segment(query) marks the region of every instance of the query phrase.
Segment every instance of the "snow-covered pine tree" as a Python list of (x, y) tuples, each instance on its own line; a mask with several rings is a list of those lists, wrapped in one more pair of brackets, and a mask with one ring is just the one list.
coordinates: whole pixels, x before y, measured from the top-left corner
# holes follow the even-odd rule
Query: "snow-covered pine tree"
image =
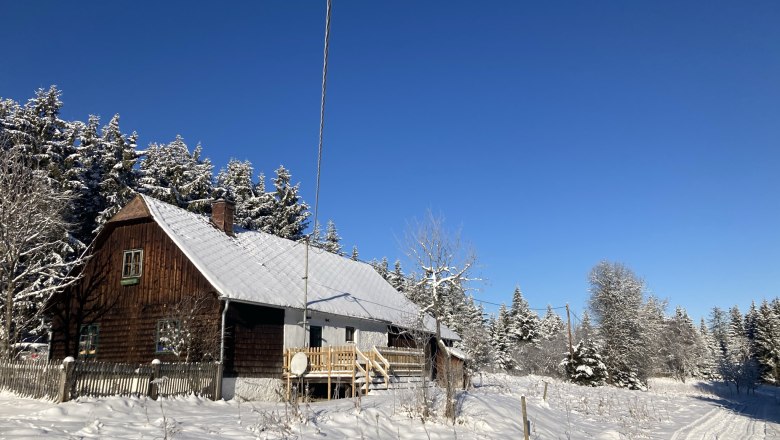
[(704, 318), (701, 318), (698, 332), (700, 341), (700, 346), (697, 351), (700, 355), (698, 358), (696, 367), (702, 377), (712, 379), (717, 377), (717, 360), (721, 354), (720, 347), (714, 339)]
[(553, 310), (552, 306), (548, 304), (546, 312), (539, 325), (539, 335), (542, 339), (549, 340), (561, 335), (566, 326), (561, 317)]
[(717, 349), (718, 359), (725, 354), (727, 345), (728, 325), (728, 320), (724, 311), (718, 307), (713, 307), (710, 314), (709, 325), (711, 337)]
[(583, 340), (592, 339), (596, 336), (592, 325), (589, 312), (586, 309), (583, 313), (582, 319), (579, 325), (575, 330), (576, 338), (579, 340)]
[(669, 347), (663, 342), (662, 338), (657, 336), (663, 335), (667, 325), (666, 312), (667, 302), (654, 296), (650, 296), (640, 309), (640, 324), (643, 331), (639, 335), (635, 343), (643, 348), (645, 352), (643, 356), (644, 360), (640, 365), (640, 370), (637, 375), (644, 377), (649, 377), (666, 368), (666, 360), (670, 355), (668, 351)]
[(383, 279), (388, 280), (389, 278), (389, 272), (388, 261), (387, 257), (383, 257), (380, 261), (375, 260), (371, 260), (369, 263), (377, 272)]
[(759, 378), (759, 370), (758, 365), (752, 355), (750, 344), (746, 334), (743, 316), (736, 305), (729, 310), (728, 332), (726, 336), (726, 340), (725, 355), (720, 359), (719, 371), (722, 378), (727, 382), (734, 384), (738, 393), (740, 389), (752, 387)]
[(202, 158), (202, 145), (198, 143), (189, 158), (189, 166), (185, 168), (185, 171), (180, 191), (184, 199), (188, 202), (187, 209), (194, 212), (205, 213), (210, 211), (212, 196), (214, 189), (214, 177), (213, 172), (214, 168), (209, 158)]
[(225, 168), (220, 171), (217, 177), (217, 184), (214, 192), (219, 197), (225, 197), (235, 202), (235, 209), (234, 222), (243, 228), (254, 230), (262, 230), (264, 226), (271, 221), (272, 209), (272, 196), (265, 192), (265, 176), (261, 173), (256, 184), (252, 182), (253, 168), (251, 162), (231, 159)]
[(469, 358), (467, 366), (469, 377), (489, 366), (492, 358), (492, 349), (489, 332), (485, 325), (484, 310), (481, 305), (477, 307), (473, 297), (469, 296), (466, 300), (463, 314), (460, 319), (464, 324), (460, 331), (461, 341), (457, 342), (456, 346), (464, 351)]
[(515, 366), (515, 362), (511, 355), (511, 349), (508, 330), (510, 319), (506, 306), (502, 304), (499, 309), (498, 316), (491, 318), (490, 331), (490, 340), (494, 357), (495, 367), (501, 370), (508, 371), (514, 370)]
[(208, 211), (213, 185), (213, 166), (209, 159), (201, 159), (202, 148), (199, 144), (191, 154), (181, 135), (177, 135), (173, 141), (165, 145), (154, 144), (150, 145), (140, 165), (141, 173), (139, 184), (143, 191), (153, 197), (182, 208), (197, 212), (204, 212)]
[(764, 382), (776, 385), (780, 385), (780, 317), (768, 301), (764, 300), (759, 308), (755, 325), (755, 340), (756, 358), (760, 366), (761, 378)]
[(87, 122), (78, 131), (78, 147), (69, 159), (71, 165), (67, 172), (74, 183), (71, 187), (72, 199), (68, 220), (74, 227), (73, 233), (76, 238), (83, 243), (90, 243), (99, 226), (98, 219), (100, 215), (107, 207), (105, 195), (101, 190), (101, 184), (104, 179), (101, 159), (103, 155), (103, 143), (99, 133), (100, 121), (97, 116), (90, 115)]
[(675, 311), (675, 315), (666, 321), (660, 340), (662, 341), (665, 364), (665, 370), (684, 382), (687, 377), (694, 377), (698, 375), (698, 363), (700, 356), (700, 346), (697, 333), (692, 321), (685, 310), (678, 306)]
[(47, 89), (39, 88), (34, 96), (23, 106), (9, 106), (14, 113), (7, 116), (3, 130), (9, 142), (22, 153), (28, 165), (37, 170), (44, 170), (52, 182), (58, 184), (57, 189), (61, 189), (63, 166), (67, 157), (75, 151), (73, 130), (72, 125), (59, 118), (62, 106), (61, 91), (53, 84)]
[(519, 287), (516, 287), (513, 293), (513, 297), (509, 312), (510, 316), (510, 323), (509, 327), (510, 341), (515, 344), (522, 343), (533, 343), (540, 337), (539, 333), (540, 321), (536, 312), (531, 310)]
[(291, 173), (281, 165), (275, 172), (277, 176), (273, 179), (275, 190), (273, 194), (274, 198), (269, 221), (262, 226), (262, 231), (293, 240), (298, 240), (303, 237), (303, 233), (308, 225), (308, 216), (309, 218), (308, 206), (300, 198), (298, 194), (299, 188), (299, 184), (291, 185)]
[(608, 377), (607, 367), (603, 362), (596, 343), (589, 338), (578, 343), (574, 348), (572, 357), (568, 352), (560, 364), (563, 368), (568, 379), (572, 382), (580, 385), (596, 387), (606, 385)]
[(599, 334), (602, 340), (604, 361), (607, 366), (612, 384), (634, 388), (643, 388), (647, 370), (645, 363), (646, 349), (642, 344), (646, 337), (641, 316), (643, 302), (644, 284), (631, 270), (622, 264), (603, 261), (594, 267), (590, 274), (590, 309), (599, 326)]
[(339, 255), (342, 255), (342, 247), (340, 243), (341, 239), (337, 231), (335, 224), (332, 220), (328, 220), (326, 227), (326, 231), (324, 239), (323, 248), (329, 252)]
[(101, 198), (106, 201), (106, 208), (98, 214), (98, 229), (132, 199), (136, 192), (138, 176), (136, 166), (140, 153), (136, 151), (137, 136), (136, 132), (126, 137), (121, 131), (119, 125), (119, 115), (117, 114), (111, 120), (107, 126), (103, 127), (99, 155), (100, 181), (99, 185)]
[(396, 260), (394, 264), (394, 269), (392, 272), (388, 272), (388, 282), (398, 291), (403, 293), (407, 290), (406, 285), (407, 278), (404, 274), (402, 269), (400, 260)]
[(359, 254), (357, 245), (353, 245), (351, 256), (351, 259), (354, 261), (359, 261)]

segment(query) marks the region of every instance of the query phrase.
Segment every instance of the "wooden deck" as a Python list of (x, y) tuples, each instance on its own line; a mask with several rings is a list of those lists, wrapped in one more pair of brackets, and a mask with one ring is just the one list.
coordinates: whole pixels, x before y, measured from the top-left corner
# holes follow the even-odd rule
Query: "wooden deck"
[[(380, 383), (386, 389), (390, 388), (392, 382), (400, 378), (420, 377), (425, 367), (425, 360), (423, 351), (419, 349), (392, 347), (372, 347), (368, 350), (361, 350), (354, 345), (345, 346), (311, 347), (296, 347), (285, 350), (283, 375), (287, 382), (287, 395), (289, 399), (293, 380), (301, 380), (305, 383), (327, 383), (328, 400), (332, 395), (333, 384), (349, 384), (352, 397), (358, 392), (367, 394), (373, 384)], [(290, 373), (291, 357), (300, 352), (305, 353), (308, 359), (308, 367), (306, 372), (300, 376)]]

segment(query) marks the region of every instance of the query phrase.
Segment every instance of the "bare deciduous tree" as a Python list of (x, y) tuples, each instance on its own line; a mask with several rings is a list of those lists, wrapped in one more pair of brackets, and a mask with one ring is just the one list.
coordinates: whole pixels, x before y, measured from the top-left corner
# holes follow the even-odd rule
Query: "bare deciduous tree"
[(45, 171), (36, 171), (26, 163), (26, 157), (17, 148), (0, 150), (0, 302), (2, 325), (0, 336), (2, 355), (10, 357), (12, 345), (28, 332), (41, 328), (42, 316), (45, 303), (52, 294), (77, 279), (68, 271), (76, 261), (66, 261), (65, 256), (69, 254), (68, 226), (63, 219), (63, 212), (68, 206), (69, 196), (56, 190), (50, 183)]
[(184, 362), (218, 360), (221, 341), (220, 327), (209, 317), (214, 315), (213, 310), (217, 306), (216, 293), (209, 291), (200, 291), (185, 295), (175, 304), (171, 308), (171, 312), (167, 314), (165, 320), (171, 324), (161, 328), (159, 338), (169, 351)]
[(413, 260), (420, 271), (419, 281), (415, 287), (423, 300), (421, 313), (433, 315), (435, 322), (435, 339), (438, 350), (445, 356), (444, 375), (446, 392), (445, 417), (454, 420), (456, 403), (455, 396), (455, 382), (451, 374), (452, 365), (450, 352), (442, 338), (441, 328), (442, 320), (446, 313), (447, 295), (463, 291), (463, 286), (470, 280), (468, 275), (475, 262), (474, 254), (463, 249), (458, 234), (452, 234), (444, 229), (442, 218), (435, 216), (429, 211), (423, 221), (412, 223), (406, 235), (409, 257)]

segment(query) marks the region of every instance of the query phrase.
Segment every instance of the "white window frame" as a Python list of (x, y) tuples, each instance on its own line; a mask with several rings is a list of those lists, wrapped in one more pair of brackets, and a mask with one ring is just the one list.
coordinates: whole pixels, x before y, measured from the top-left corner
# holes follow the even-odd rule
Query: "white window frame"
[(143, 249), (132, 249), (123, 251), (122, 276), (123, 279), (134, 278), (140, 278), (143, 271)]

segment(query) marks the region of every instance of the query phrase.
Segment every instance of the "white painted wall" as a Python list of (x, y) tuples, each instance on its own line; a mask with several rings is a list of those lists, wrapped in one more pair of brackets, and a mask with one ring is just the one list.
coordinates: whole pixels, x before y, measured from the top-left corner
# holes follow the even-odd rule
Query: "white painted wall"
[[(346, 326), (355, 327), (355, 342), (361, 350), (370, 348), (374, 346), (387, 346), (387, 324), (379, 322), (321, 313), (316, 311), (312, 311), (312, 316), (306, 325), (315, 326), (321, 326), (323, 330), (322, 335), (322, 346), (341, 346), (346, 345)], [(285, 309), (284, 338), (284, 348), (300, 347), (308, 343), (308, 331), (305, 340), (301, 323), (304, 313), (300, 310)]]

